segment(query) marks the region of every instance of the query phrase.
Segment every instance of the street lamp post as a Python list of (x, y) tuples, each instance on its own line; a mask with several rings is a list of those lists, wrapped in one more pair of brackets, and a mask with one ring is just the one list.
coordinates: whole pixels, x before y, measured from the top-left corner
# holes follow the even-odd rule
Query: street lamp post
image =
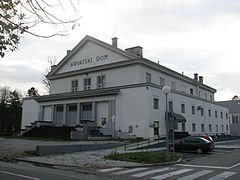
[(166, 134), (166, 159), (168, 162), (169, 158), (169, 129), (168, 114), (168, 109), (167, 96), (170, 91), (170, 87), (166, 86), (165, 85), (162, 89), (163, 92), (166, 96), (166, 109), (165, 118)]

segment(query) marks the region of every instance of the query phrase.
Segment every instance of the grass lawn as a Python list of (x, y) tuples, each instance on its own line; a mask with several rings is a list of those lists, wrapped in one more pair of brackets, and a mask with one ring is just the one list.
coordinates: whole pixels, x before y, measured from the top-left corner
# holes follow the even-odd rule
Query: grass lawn
[(170, 157), (170, 160), (168, 161), (166, 161), (166, 153), (162, 153), (146, 152), (131, 152), (129, 153), (121, 153), (123, 154), (117, 153), (113, 153), (104, 157), (104, 159), (111, 160), (127, 161), (128, 162), (144, 163), (148, 164), (161, 163), (170, 162), (178, 160), (180, 157), (179, 155), (175, 154), (174, 158), (172, 154)]

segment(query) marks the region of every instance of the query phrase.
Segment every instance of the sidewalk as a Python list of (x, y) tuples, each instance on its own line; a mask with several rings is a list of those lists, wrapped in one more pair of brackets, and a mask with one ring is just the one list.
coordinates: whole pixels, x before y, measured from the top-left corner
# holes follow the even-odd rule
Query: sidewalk
[[(99, 167), (103, 168), (116, 167), (126, 167), (145, 166), (149, 164), (145, 164), (129, 162), (118, 161), (106, 160), (104, 158), (105, 155), (108, 155), (116, 152), (116, 148), (112, 149), (111, 149), (92, 151), (78, 152), (70, 154), (51, 155), (49, 156), (34, 157), (18, 158), (18, 160), (46, 164), (55, 166), (60, 166), (81, 167), (92, 167), (90, 168)], [(215, 148), (218, 149), (240, 149), (240, 145), (232, 145), (232, 142), (240, 142), (240, 140), (236, 140), (238, 141), (229, 141), (229, 145), (227, 145), (228, 142), (224, 141), (225, 145), (220, 145), (224, 142), (218, 142), (215, 144)], [(135, 153), (137, 151), (161, 151), (165, 150), (165, 147), (159, 147), (161, 148), (144, 149), (138, 150), (134, 150)], [(120, 153), (129, 152), (124, 150), (124, 147), (120, 147), (122, 148), (117, 148), (117, 153)], [(133, 151), (128, 151), (131, 152), (133, 152)]]

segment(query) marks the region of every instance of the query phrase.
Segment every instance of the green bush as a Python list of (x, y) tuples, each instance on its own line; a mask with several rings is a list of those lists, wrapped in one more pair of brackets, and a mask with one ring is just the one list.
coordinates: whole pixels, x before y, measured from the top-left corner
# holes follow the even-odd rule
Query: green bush
[[(145, 152), (139, 152), (123, 153), (121, 154), (116, 152), (104, 157), (104, 159), (113, 160), (125, 161), (130, 162), (144, 163), (148, 164), (161, 163), (167, 162), (166, 159), (166, 154), (164, 153)], [(175, 156), (170, 155), (170, 160), (168, 161), (175, 161), (179, 159), (180, 157), (180, 156), (176, 154)]]

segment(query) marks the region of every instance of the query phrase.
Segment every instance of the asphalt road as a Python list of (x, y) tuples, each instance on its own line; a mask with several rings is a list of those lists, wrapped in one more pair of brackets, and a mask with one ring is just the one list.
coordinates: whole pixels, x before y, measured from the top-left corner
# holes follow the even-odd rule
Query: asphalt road
[(0, 161), (0, 180), (107, 180), (112, 179), (106, 176), (102, 177), (93, 173), (85, 173), (70, 171), (63, 169), (57, 169), (42, 167), (34, 166), (30, 164), (26, 163), (16, 163), (18, 164), (3, 162)]

